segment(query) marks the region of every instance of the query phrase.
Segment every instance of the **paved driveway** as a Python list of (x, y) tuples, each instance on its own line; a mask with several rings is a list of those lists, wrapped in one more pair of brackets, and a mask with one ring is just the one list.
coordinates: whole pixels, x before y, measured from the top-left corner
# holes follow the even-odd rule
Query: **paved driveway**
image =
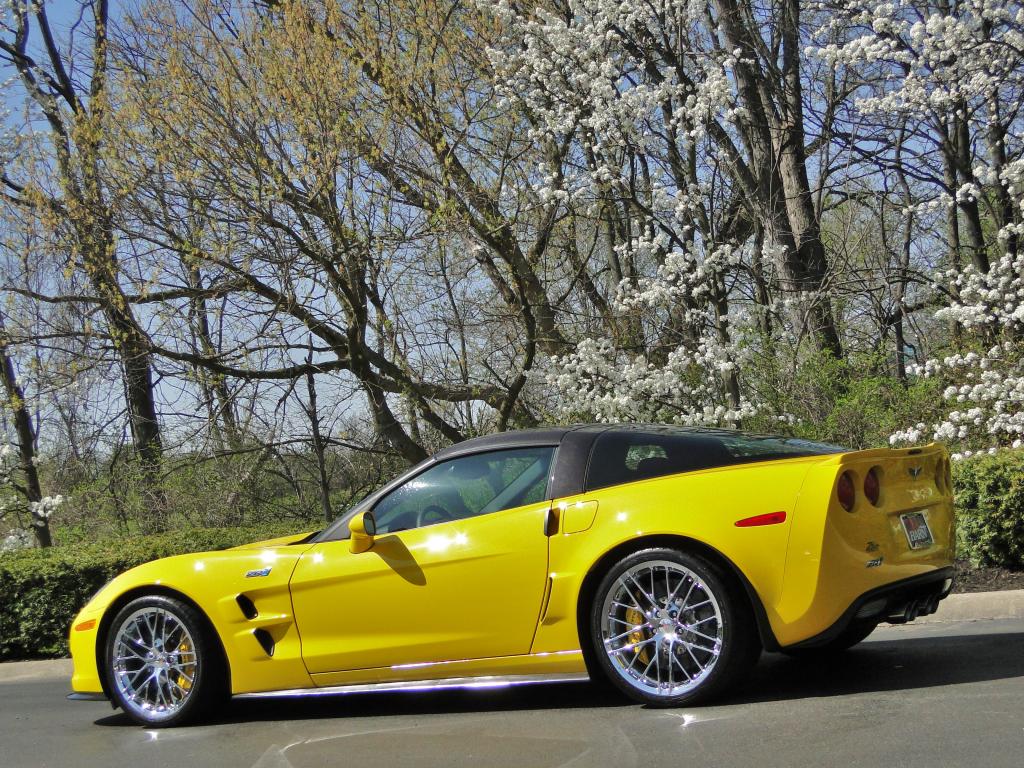
[(451, 692), (429, 695), (387, 693), (314, 700), (236, 702), (217, 722), (206, 726), (158, 731), (141, 729), (103, 703), (66, 702), (67, 681), (48, 665), (0, 683), (0, 767), (15, 768), (42, 766), (135, 766), (293, 768), (328, 766), (543, 768), (559, 766), (699, 766), (703, 768), (795, 766), (966, 766), (976, 768), (1024, 765), (1024, 620), (1009, 619), (883, 628), (855, 650), (832, 662), (799, 662), (777, 655), (765, 656), (748, 682), (729, 702), (710, 707), (660, 711), (635, 705), (587, 684), (541, 686), (494, 692)]

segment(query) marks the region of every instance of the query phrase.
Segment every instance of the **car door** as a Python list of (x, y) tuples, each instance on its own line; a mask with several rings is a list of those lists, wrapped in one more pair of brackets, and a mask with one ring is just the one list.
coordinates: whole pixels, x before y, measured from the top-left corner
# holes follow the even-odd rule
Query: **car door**
[(354, 554), (347, 539), (317, 543), (303, 555), (291, 579), (292, 599), (306, 666), (311, 674), (453, 660), (515, 655), (529, 652), (546, 583), (547, 547), (543, 524), (549, 507), (546, 488), (555, 447), (545, 446), (496, 451), (455, 458), (432, 466), (383, 497), (373, 508), (378, 528), (371, 550)]

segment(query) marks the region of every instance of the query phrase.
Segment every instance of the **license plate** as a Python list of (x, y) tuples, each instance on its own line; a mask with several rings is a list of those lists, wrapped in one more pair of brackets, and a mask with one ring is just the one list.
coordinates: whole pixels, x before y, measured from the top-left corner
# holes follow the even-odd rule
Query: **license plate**
[(910, 548), (915, 549), (927, 547), (933, 544), (933, 538), (925, 515), (921, 512), (906, 513), (901, 515), (901, 520)]

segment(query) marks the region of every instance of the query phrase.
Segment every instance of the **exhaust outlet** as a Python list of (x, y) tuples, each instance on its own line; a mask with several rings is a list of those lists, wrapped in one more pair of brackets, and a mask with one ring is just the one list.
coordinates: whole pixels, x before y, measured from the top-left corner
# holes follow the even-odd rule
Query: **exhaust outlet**
[(919, 603), (916, 601), (912, 601), (906, 606), (904, 617), (906, 622), (911, 622), (915, 620), (919, 613)]

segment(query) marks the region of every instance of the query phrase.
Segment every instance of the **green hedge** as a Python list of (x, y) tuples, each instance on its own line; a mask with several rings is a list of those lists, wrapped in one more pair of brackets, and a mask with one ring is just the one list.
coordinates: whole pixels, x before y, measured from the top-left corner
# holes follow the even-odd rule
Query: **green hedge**
[(958, 555), (969, 559), (976, 565), (1024, 569), (1024, 450), (1007, 450), (996, 454), (974, 457), (953, 464), (958, 520), (957, 533)]
[(0, 553), (0, 661), (61, 656), (68, 655), (67, 638), (71, 621), (87, 600), (110, 579), (128, 569), (158, 558), (185, 553), (223, 549), (263, 539), (300, 532), (294, 524), (288, 527), (280, 525), (257, 528), (223, 528), (197, 529), (104, 542)]

